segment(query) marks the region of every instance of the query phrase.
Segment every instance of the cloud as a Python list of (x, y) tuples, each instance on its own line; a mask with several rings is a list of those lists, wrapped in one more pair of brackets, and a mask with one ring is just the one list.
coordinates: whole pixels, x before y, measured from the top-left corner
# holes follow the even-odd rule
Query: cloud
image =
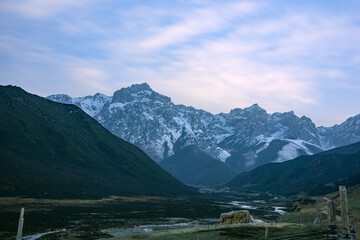
[[(271, 112), (295, 110), (307, 114), (323, 114), (328, 120), (331, 109), (321, 112), (316, 107), (326, 105), (329, 99), (342, 98), (336, 91), (328, 92), (328, 86), (338, 86), (343, 92), (358, 88), (357, 80), (360, 49), (360, 28), (358, 15), (347, 10), (332, 11), (315, 5), (309, 8), (303, 4), (278, 1), (274, 5), (263, 1), (114, 1), (97, 2), (91, 0), (75, 1), (15, 0), (0, 2), (0, 10), (8, 21), (0, 23), (0, 55), (2, 59), (0, 73), (4, 76), (17, 75), (16, 69), (21, 69), (23, 82), (44, 83), (37, 78), (46, 78), (50, 74), (52, 89), (66, 91), (62, 84), (71, 88), (70, 93), (77, 96), (102, 91), (107, 94), (133, 83), (147, 82), (156, 90), (173, 98), (175, 102), (190, 105), (216, 113), (226, 111), (236, 107), (246, 107), (256, 102)], [(351, 95), (354, 100), (359, 98)]]
[(86, 0), (82, 0), (78, 1), (70, 0), (12, 0), (10, 1), (4, 1), (0, 4), (0, 8), (4, 11), (14, 12), (15, 13), (25, 17), (42, 19), (51, 16), (53, 16), (58, 13), (64, 12), (70, 8), (78, 7), (82, 7), (90, 1)]
[[(291, 13), (273, 18), (242, 24), (230, 33), (214, 39), (199, 39), (196, 44), (182, 45), (182, 49), (176, 49), (172, 51), (173, 60), (162, 68), (162, 73), (168, 73), (162, 79), (158, 85), (166, 84), (173, 89), (172, 94), (179, 99), (187, 99), (186, 104), (196, 103), (201, 107), (215, 112), (221, 109), (238, 106), (245, 106), (257, 101), (271, 111), (276, 111), (314, 105), (318, 105), (323, 93), (322, 88), (326, 87), (329, 79), (345, 77), (344, 66), (348, 66), (349, 59), (360, 52), (359, 46), (355, 44), (358, 40), (360, 31), (359, 25), (355, 24), (357, 18), (353, 16), (340, 16), (334, 17), (329, 20), (327, 15), (295, 14)], [(214, 103), (221, 102), (223, 106)]]
[(139, 43), (139, 47), (152, 50), (188, 41), (190, 39), (199, 35), (206, 33), (218, 31), (230, 24), (231, 20), (236, 17), (239, 17), (246, 14), (254, 13), (259, 7), (260, 3), (250, 2), (232, 2), (225, 4), (216, 4), (215, 6), (195, 9), (189, 13), (184, 13), (180, 21), (175, 24), (168, 26), (156, 28), (154, 31), (153, 36)]
[(80, 68), (78, 67), (74, 67), (76, 68), (68, 68), (69, 73), (71, 77), (82, 85), (88, 85), (88, 87), (95, 89), (98, 91), (102, 91), (107, 90), (104, 84), (105, 81), (108, 76), (104, 71), (97, 69), (84, 67)]

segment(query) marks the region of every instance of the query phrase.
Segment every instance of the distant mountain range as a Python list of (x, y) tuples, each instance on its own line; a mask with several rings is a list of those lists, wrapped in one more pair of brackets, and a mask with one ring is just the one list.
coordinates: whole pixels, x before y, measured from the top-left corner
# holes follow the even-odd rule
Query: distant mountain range
[(295, 159), (281, 163), (269, 163), (258, 167), (250, 172), (242, 173), (223, 186), (235, 191), (244, 192), (266, 192), (274, 194), (289, 195), (297, 195), (301, 194), (308, 195), (322, 195), (328, 193), (337, 191), (338, 185), (345, 185), (348, 187), (355, 185), (360, 184), (360, 142), (357, 143), (323, 152), (310, 156), (301, 156)]
[(182, 105), (175, 105), (170, 98), (153, 91), (148, 84), (144, 83), (120, 89), (110, 97), (98, 93), (93, 96), (74, 98), (61, 94), (48, 96), (48, 99), (58, 102), (77, 105), (114, 134), (139, 147), (147, 153), (155, 162), (160, 162), (170, 157), (188, 146), (194, 146), (216, 159), (225, 163), (237, 171), (242, 172), (250, 170), (256, 167), (269, 162), (283, 162), (297, 157), (301, 155), (311, 155), (329, 149), (350, 144), (360, 141), (360, 115), (349, 118), (344, 123), (330, 127), (316, 127), (309, 117), (297, 117), (293, 112), (277, 113), (269, 114), (257, 104), (244, 109), (236, 108), (227, 113), (222, 113), (214, 115), (205, 111)]
[[(194, 189), (186, 186), (166, 172), (137, 147), (115, 136), (76, 106), (57, 103), (28, 93), (17, 87), (7, 86), (0, 86), (0, 196), (12, 196), (62, 198), (95, 198), (113, 195), (148, 195), (173, 196), (196, 193)], [(102, 100), (95, 95), (92, 99)]]

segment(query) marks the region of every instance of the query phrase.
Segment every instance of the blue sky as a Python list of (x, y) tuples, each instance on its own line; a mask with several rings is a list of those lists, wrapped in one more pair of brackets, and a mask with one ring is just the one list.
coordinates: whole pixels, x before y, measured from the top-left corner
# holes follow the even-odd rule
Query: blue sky
[(310, 117), (317, 125), (329, 126), (343, 121), (347, 118), (360, 113), (360, 1), (339, 0), (297, 1), (223, 1), (178, 0), (168, 1), (104, 0), (100, 1), (90, 0), (14, 0), (8, 1), (0, 0), (0, 85), (10, 84), (19, 86), (30, 92), (43, 96), (58, 93), (66, 93), (73, 97), (89, 95), (99, 92), (110, 95), (117, 89), (136, 83), (147, 82), (154, 90), (170, 97), (175, 103), (189, 105), (215, 113), (226, 112), (235, 107), (243, 108), (257, 103), (271, 113), (294, 110), (297, 115)]

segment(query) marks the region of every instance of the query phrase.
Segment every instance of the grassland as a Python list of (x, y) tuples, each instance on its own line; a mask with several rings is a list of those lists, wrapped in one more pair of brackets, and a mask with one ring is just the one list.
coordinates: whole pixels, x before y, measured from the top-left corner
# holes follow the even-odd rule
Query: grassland
[(217, 226), (197, 228), (196, 227), (179, 229), (168, 230), (137, 234), (122, 237), (112, 238), (110, 240), (146, 240), (176, 240), (211, 239), (226, 240), (245, 239), (247, 240), (264, 239), (265, 231), (265, 227), (268, 227), (268, 235), (269, 239), (279, 238), (290, 239), (291, 236), (297, 236), (301, 235), (305, 236), (309, 235), (307, 239), (326, 239), (326, 235), (320, 234), (326, 230), (326, 226), (322, 225), (298, 225), (286, 223), (279, 224), (265, 223), (253, 223), (249, 224), (242, 224), (244, 225), (235, 224), (227, 226)]
[[(266, 223), (269, 228), (269, 239), (279, 239), (290, 235), (294, 235), (323, 232), (327, 225), (323, 197), (314, 197), (296, 201), (291, 212), (282, 216), (275, 214), (269, 217), (264, 217), (269, 215), (274, 206), (287, 206), (287, 211), (291, 210), (292, 199), (280, 199), (269, 198), (264, 202), (255, 203), (249, 196), (233, 196), (203, 195), (195, 197), (183, 197), (173, 198), (169, 197), (137, 196), (115, 196), (94, 200), (74, 199), (70, 200), (21, 198), (0, 198), (0, 239), (14, 239), (16, 232), (20, 208), (25, 206), (25, 214), (24, 235), (29, 235), (34, 233), (51, 231), (65, 228), (66, 231), (55, 233), (40, 239), (111, 239), (111, 235), (102, 230), (107, 229), (130, 229), (143, 225), (156, 225), (169, 224), (169, 218), (187, 218), (183, 221), (196, 221), (207, 218), (218, 218), (221, 213), (236, 210), (236, 207), (226, 203), (234, 200), (245, 201), (249, 204), (258, 208), (250, 211), (251, 215), (269, 222), (261, 224), (220, 226), (218, 224), (212, 225), (204, 225), (197, 228), (192, 227), (172, 228), (154, 228), (155, 232), (135, 234), (113, 239), (148, 239), (152, 240), (159, 239), (165, 240), (176, 239), (238, 239), (263, 239)], [(348, 188), (348, 196), (350, 219), (354, 222), (359, 233), (360, 199), (360, 188)], [(321, 217), (321, 224), (312, 224), (317, 215)], [(326, 197), (338, 199), (335, 193)], [(253, 199), (263, 199), (255, 195)], [(314, 239), (323, 239), (320, 235)], [(339, 207), (336, 214), (340, 215)]]

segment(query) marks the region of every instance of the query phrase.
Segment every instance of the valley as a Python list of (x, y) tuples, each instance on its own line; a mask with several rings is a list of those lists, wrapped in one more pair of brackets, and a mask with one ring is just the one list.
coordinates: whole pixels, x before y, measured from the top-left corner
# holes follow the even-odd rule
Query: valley
[[(126, 197), (114, 196), (107, 198), (95, 200), (61, 200), (14, 198), (0, 198), (0, 239), (12, 239), (16, 233), (18, 216), (20, 207), (25, 207), (24, 239), (155, 239), (211, 239), (263, 239), (266, 226), (269, 230), (269, 239), (289, 239), (289, 236), (303, 236), (299, 239), (326, 239), (327, 225), (326, 205), (322, 196), (304, 198), (267, 196), (263, 194), (233, 194), (224, 192), (220, 193), (205, 194), (197, 197), (186, 197), (176, 198), (144, 196), (140, 197)], [(255, 223), (243, 224), (219, 225), (219, 213), (242, 209), (249, 210), (255, 219)], [(348, 188), (348, 195), (350, 220), (355, 223), (356, 228), (360, 228), (359, 207), (360, 185)], [(337, 192), (325, 195), (329, 198), (335, 198), (338, 214), (340, 214)], [(319, 217), (319, 224), (314, 224), (314, 220)]]
[(218, 226), (220, 213), (240, 209), (249, 209), (254, 218), (266, 221), (273, 221), (285, 212), (278, 211), (277, 207), (284, 207), (284, 211), (290, 209), (292, 201), (284, 198), (276, 199), (268, 197), (266, 200), (258, 198), (263, 196), (230, 195), (224, 194), (208, 194), (196, 197), (185, 197), (177, 198), (144, 196), (144, 197), (113, 197), (96, 200), (61, 200), (18, 198), (0, 198), (0, 239), (12, 239), (16, 233), (20, 207), (25, 207), (24, 228), (24, 236), (28, 236), (55, 231), (60, 231), (43, 236), (39, 239), (88, 239), (109, 238), (113, 236), (124, 236), (147, 231), (158, 231), (199, 226), (208, 227)]
[[(248, 160), (232, 162), (235, 156), (248, 157), (249, 145), (234, 145), (238, 151), (225, 156), (225, 162), (198, 146), (197, 140), (202, 138), (182, 133), (169, 150), (174, 152), (157, 163), (140, 148), (114, 135), (99, 122), (74, 105), (59, 103), (30, 94), (18, 87), (2, 86), (0, 90), (0, 164), (0, 238), (13, 239), (16, 233), (20, 207), (25, 209), (24, 240), (45, 239), (180, 239), (191, 239), (201, 235), (205, 238), (232, 239), (255, 239), (262, 235), (265, 227), (269, 228), (272, 236), (284, 237), (309, 232), (323, 236), (325, 225), (314, 225), (314, 213), (321, 214), (324, 210), (321, 196), (336, 192), (340, 184), (351, 188), (349, 203), (352, 220), (358, 225), (358, 196), (360, 169), (359, 161), (360, 143), (354, 143), (325, 151), (312, 147), (300, 139), (273, 139), (264, 143), (263, 135), (255, 137), (258, 142), (257, 163), (246, 171), (231, 164), (246, 164)], [(255, 220), (253, 224), (219, 226), (221, 213), (247, 209)], [(117, 99), (132, 98), (140, 94), (150, 95), (157, 101), (166, 97), (156, 93), (142, 92), (146, 85), (135, 85), (121, 91)], [(284, 145), (284, 140), (314, 150), (296, 158), (301, 152), (294, 152)], [(240, 115), (267, 114), (257, 106), (237, 111)], [(250, 119), (240, 118), (234, 122), (252, 125), (245, 131), (258, 131), (259, 124)], [(314, 206), (298, 208), (293, 206), (302, 199), (311, 199), (304, 202), (317, 202)], [(352, 139), (357, 139), (358, 123), (351, 118), (344, 126), (351, 122), (349, 129), (355, 129)], [(285, 153), (292, 159), (278, 159), (287, 148), (290, 152)], [(216, 146), (229, 146), (228, 137)], [(135, 137), (140, 127), (132, 130)], [(281, 151), (270, 151), (274, 146)], [(262, 162), (262, 156), (271, 157)], [(147, 141), (158, 143), (155, 138)], [(104, 100), (104, 107), (110, 102)], [(238, 229), (244, 230), (240, 235)], [(174, 121), (178, 118), (171, 115)]]

